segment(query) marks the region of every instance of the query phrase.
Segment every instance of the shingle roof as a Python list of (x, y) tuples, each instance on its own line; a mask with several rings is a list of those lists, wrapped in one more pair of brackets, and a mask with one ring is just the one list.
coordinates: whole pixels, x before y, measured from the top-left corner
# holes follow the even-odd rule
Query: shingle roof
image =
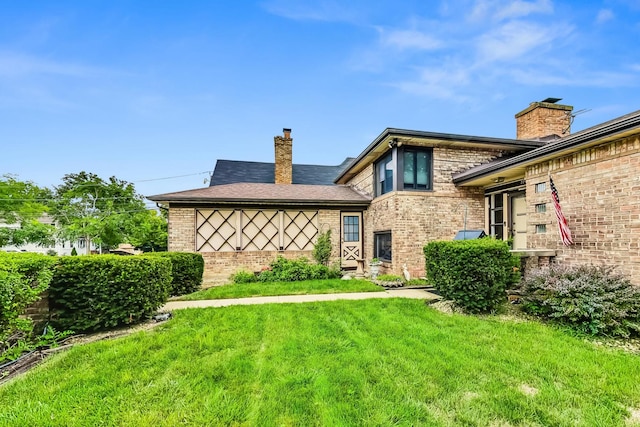
[[(274, 183), (275, 169), (274, 163), (226, 160), (218, 160), (211, 178), (210, 186), (224, 185), (238, 183)], [(335, 166), (312, 165), (292, 164), (292, 178), (293, 184), (316, 185), (332, 185), (335, 179), (351, 162), (354, 158), (347, 158), (342, 164)]]
[(198, 204), (206, 204), (210, 203), (239, 205), (244, 204), (266, 204), (273, 205), (277, 204), (313, 205), (327, 205), (340, 206), (344, 205), (353, 206), (365, 206), (369, 204), (370, 198), (359, 193), (347, 186), (335, 185), (274, 184), (256, 183), (233, 183), (235, 184), (217, 185), (204, 188), (157, 195), (148, 197), (148, 199), (159, 202)]

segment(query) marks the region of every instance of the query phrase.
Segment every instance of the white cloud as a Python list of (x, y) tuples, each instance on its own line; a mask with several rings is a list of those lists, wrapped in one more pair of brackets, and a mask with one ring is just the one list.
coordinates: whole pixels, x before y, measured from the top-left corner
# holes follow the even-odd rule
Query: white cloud
[(494, 0), (477, 0), (474, 5), (468, 17), (470, 21), (479, 22), (489, 20), (496, 22), (512, 19), (522, 18), (536, 13), (543, 14), (548, 14), (553, 13), (554, 9), (552, 2), (548, 0), (525, 1), (519, 0), (514, 1)]
[(468, 86), (471, 80), (467, 67), (454, 65), (434, 68), (426, 67), (421, 70), (417, 81), (405, 81), (393, 85), (403, 91), (415, 95), (422, 95), (432, 98), (449, 100), (457, 102), (464, 102), (469, 100), (469, 97), (461, 94), (464, 87)]
[(332, 0), (322, 0), (314, 2), (303, 2), (288, 0), (270, 0), (262, 3), (262, 7), (270, 13), (276, 15), (289, 19), (299, 21), (314, 21), (337, 22), (354, 22), (358, 20), (359, 16), (356, 10), (346, 7), (344, 3)]
[(609, 9), (601, 9), (598, 13), (596, 19), (596, 23), (598, 24), (602, 24), (609, 21), (613, 20), (615, 16), (613, 12)]
[(384, 46), (388, 46), (400, 49), (401, 50), (407, 49), (430, 50), (440, 48), (443, 44), (441, 41), (429, 35), (416, 30), (400, 30), (390, 31), (380, 30), (381, 44)]
[(511, 21), (477, 38), (477, 52), (481, 63), (512, 60), (520, 58), (534, 50), (538, 51), (543, 50), (549, 50), (553, 48), (553, 42), (558, 39), (569, 35), (573, 29), (569, 25), (559, 30), (551, 31), (547, 28), (537, 24), (523, 21)]

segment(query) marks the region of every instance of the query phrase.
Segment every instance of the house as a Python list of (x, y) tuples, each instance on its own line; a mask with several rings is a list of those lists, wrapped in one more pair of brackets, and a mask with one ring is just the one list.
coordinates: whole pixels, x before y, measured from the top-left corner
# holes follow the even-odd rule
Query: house
[[(78, 253), (86, 253), (86, 239), (80, 238), (74, 242), (60, 240), (56, 240), (48, 244), (26, 243), (19, 246), (12, 245), (0, 246), (0, 252), (24, 252), (46, 254), (54, 254), (63, 256), (70, 255), (75, 247)], [(37, 219), (40, 223), (48, 225), (52, 227), (56, 227), (54, 219), (45, 212)], [(0, 227), (14, 229), (18, 229), (22, 226), (18, 223), (10, 224), (0, 223)], [(98, 251), (98, 247), (91, 241), (90, 247), (92, 252)]]
[[(507, 139), (387, 128), (356, 157), (336, 166), (292, 165), (292, 141), (290, 128), (274, 138), (275, 163), (218, 161), (209, 187), (148, 197), (169, 207), (169, 250), (202, 252), (208, 276), (226, 277), (238, 269), (259, 270), (277, 256), (310, 256), (318, 232), (333, 231), (333, 259), (340, 260), (343, 268), (356, 268), (375, 257), (383, 261), (383, 272), (401, 274), (404, 265), (414, 277), (424, 275), (423, 245), (432, 240), (452, 240), (459, 230), (481, 229), (499, 239), (512, 240), (513, 248), (525, 259), (528, 266), (544, 265), (553, 260), (569, 263), (612, 263), (633, 277), (640, 271), (640, 110), (571, 135), (570, 128), (574, 116), (572, 106), (558, 104), (557, 98), (532, 103), (516, 115), (516, 139)], [(575, 243), (567, 247), (560, 241), (548, 177), (552, 175)]]

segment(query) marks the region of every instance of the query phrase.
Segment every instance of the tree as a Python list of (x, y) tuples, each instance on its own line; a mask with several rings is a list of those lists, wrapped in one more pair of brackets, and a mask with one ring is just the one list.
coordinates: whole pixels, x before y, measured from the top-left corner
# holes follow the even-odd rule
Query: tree
[(46, 201), (52, 196), (50, 190), (40, 187), (29, 181), (21, 181), (10, 175), (0, 176), (0, 221), (11, 226), (0, 228), (0, 246), (11, 245), (19, 246), (26, 243), (49, 244), (53, 239), (53, 229), (50, 225), (41, 223), (37, 220), (47, 211)]
[(167, 251), (167, 220), (164, 211), (160, 214), (154, 210), (147, 210), (136, 215), (134, 221), (135, 225), (130, 236), (129, 243), (145, 252)]
[(146, 211), (142, 196), (136, 193), (133, 184), (113, 177), (103, 181), (97, 174), (82, 172), (75, 174), (67, 174), (62, 179), (63, 184), (55, 188), (55, 198), (51, 206), (51, 213), (59, 228), (59, 237), (72, 242), (82, 238), (86, 244), (86, 254), (90, 253), (90, 247), (92, 242), (104, 247), (114, 247), (121, 243), (126, 242), (134, 229), (136, 216)]

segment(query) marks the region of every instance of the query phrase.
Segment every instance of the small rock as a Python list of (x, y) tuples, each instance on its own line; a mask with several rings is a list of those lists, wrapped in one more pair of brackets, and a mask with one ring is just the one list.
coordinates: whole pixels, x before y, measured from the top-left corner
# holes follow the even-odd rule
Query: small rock
[(172, 317), (172, 313), (168, 312), (169, 313), (161, 313), (154, 316), (153, 315), (153, 320), (155, 320), (157, 322), (165, 321), (171, 318)]
[(344, 274), (346, 275), (342, 276), (342, 280), (350, 280), (353, 278), (348, 274)]

